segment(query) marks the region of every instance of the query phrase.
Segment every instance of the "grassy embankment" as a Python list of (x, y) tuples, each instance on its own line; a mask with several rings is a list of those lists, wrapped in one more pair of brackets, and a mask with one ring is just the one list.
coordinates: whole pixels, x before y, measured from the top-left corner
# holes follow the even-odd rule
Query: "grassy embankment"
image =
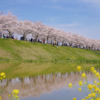
[(31, 43), (26, 41), (21, 41), (9, 39), (0, 39), (0, 59), (7, 60), (5, 59), (10, 60), (17, 60), (21, 61), (22, 60), (36, 60), (40, 61), (47, 60), (51, 60), (49, 61), (57, 59), (58, 60), (68, 60), (66, 59), (75, 60), (100, 60), (100, 55), (98, 55), (93, 52), (89, 50), (80, 49), (76, 48), (61, 46), (58, 47), (58, 49), (55, 45), (54, 48), (52, 45), (48, 44), (35, 43)]
[[(100, 60), (100, 55), (97, 54), (89, 50), (80, 49), (76, 48), (61, 46), (58, 47), (50, 45), (50, 44), (32, 43), (25, 41), (20, 41), (9, 39), (0, 39), (0, 72), (3, 71), (6, 73), (7, 77), (7, 78), (20, 77), (30, 76), (34, 75), (48, 74), (58, 72), (64, 73), (67, 72), (71, 72), (71, 71), (75, 72), (78, 65), (80, 65), (84, 68), (81, 69), (88, 70), (89, 70), (91, 66), (96, 66), (94, 67), (99, 68), (99, 65), (91, 63), (78, 63), (80, 62), (75, 63), (71, 62), (70, 64), (70, 61), (75, 60)], [(41, 62), (42, 61), (50, 61), (54, 60), (55, 61), (56, 58), (57, 62), (49, 62), (45, 63)], [(36, 61), (36, 63), (28, 63), (24, 62), (24, 60), (29, 62), (30, 61)], [(61, 61), (68, 61), (69, 59), (69, 62), (62, 63), (59, 61), (63, 60)], [(38, 60), (38, 64), (37, 62)]]

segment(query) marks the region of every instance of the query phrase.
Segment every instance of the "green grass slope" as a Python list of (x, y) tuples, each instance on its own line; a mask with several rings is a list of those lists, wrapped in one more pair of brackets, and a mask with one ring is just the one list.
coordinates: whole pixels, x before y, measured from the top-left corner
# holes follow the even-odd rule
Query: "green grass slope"
[(53, 46), (49, 44), (34, 43), (33, 41), (33, 43), (26, 41), (21, 41), (10, 39), (1, 39), (0, 37), (0, 59), (5, 59), (14, 60), (18, 59), (16, 60), (52, 60), (57, 59), (62, 60), (71, 59), (78, 60), (82, 59), (91, 60), (100, 60), (100, 55), (97, 54), (89, 50), (87, 50), (76, 48), (61, 46), (58, 47), (58, 48), (55, 46)]

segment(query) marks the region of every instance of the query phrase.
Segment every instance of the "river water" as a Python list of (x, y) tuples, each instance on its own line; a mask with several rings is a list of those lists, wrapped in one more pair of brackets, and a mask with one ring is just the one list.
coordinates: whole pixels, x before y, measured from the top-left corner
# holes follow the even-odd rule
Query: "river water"
[[(11, 94), (12, 90), (17, 89), (20, 91), (19, 95), (18, 95), (20, 99), (21, 100), (73, 100), (73, 97), (75, 97), (78, 99), (76, 100), (80, 100), (86, 96), (86, 94), (82, 92), (79, 92), (74, 86), (71, 90), (68, 86), (69, 83), (72, 83), (73, 85), (78, 87), (79, 89), (78, 82), (79, 81), (80, 81), (81, 72), (79, 73), (80, 72), (75, 73), (71, 72), (72, 73), (67, 74), (69, 73), (64, 74), (58, 73), (54, 74), (44, 75), (33, 77), (29, 76), (31, 77), (20, 78), (8, 79), (3, 80), (0, 84), (1, 85), (1, 89), (4, 89), (4, 91), (5, 92), (1, 93), (2, 100), (9, 100), (8, 95)], [(87, 76), (88, 81), (90, 84), (93, 80), (93, 74), (90, 72), (85, 72)], [(88, 93), (90, 93), (87, 90), (85, 91)], [(85, 82), (84, 78), (82, 81)]]

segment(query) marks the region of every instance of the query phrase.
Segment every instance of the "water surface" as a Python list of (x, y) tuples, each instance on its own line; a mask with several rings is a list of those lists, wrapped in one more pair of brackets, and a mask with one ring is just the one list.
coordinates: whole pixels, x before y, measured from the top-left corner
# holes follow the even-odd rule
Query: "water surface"
[[(68, 86), (69, 83), (71, 83), (76, 86), (79, 87), (78, 85), (78, 81), (80, 81), (81, 71), (80, 73), (76, 72), (76, 73), (71, 72), (71, 73), (68, 74), (68, 73), (63, 74), (59, 73), (53, 74), (41, 75), (29, 77), (21, 78), (6, 79), (2, 81), (1, 86), (1, 88), (5, 90), (4, 93), (1, 94), (2, 98), (2, 100), (9, 100), (7, 95), (11, 94), (11, 91), (14, 89), (19, 89), (20, 93), (19, 94), (20, 100), (72, 100), (74, 96), (75, 98), (76, 96), (77, 100), (80, 100), (86, 96), (86, 94), (78, 91), (77, 89), (73, 87), (71, 90)], [(93, 79), (93, 74), (91, 72), (87, 71), (86, 73), (88, 81), (91, 83)], [(83, 78), (83, 82), (85, 81)]]

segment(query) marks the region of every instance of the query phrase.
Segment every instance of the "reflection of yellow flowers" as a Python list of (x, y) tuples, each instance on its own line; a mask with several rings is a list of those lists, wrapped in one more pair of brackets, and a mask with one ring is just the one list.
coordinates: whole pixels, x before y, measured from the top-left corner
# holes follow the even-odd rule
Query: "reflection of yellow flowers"
[(77, 69), (80, 73), (81, 69), (81, 66), (77, 66)]
[(82, 73), (82, 77), (85, 78), (86, 76), (86, 74), (84, 73)]
[(71, 84), (70, 82), (69, 87), (72, 88), (72, 83)]
[(79, 86), (82, 86), (82, 81), (79, 81)]
[(76, 98), (73, 98), (73, 100), (76, 100)]
[(0, 100), (1, 100), (1, 96), (0, 95)]

